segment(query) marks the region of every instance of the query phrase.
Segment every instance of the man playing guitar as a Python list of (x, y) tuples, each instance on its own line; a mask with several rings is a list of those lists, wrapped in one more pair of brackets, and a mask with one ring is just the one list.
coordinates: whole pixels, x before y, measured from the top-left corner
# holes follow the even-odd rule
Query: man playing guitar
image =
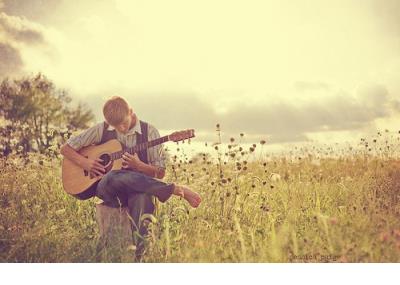
[[(182, 185), (177, 185), (173, 183), (166, 183), (160, 180), (165, 176), (165, 162), (162, 145), (155, 146), (141, 152), (132, 154), (125, 152), (122, 156), (122, 169), (112, 170), (107, 173), (101, 159), (93, 159), (85, 157), (78, 152), (81, 148), (104, 143), (109, 140), (116, 139), (125, 147), (131, 147), (140, 142), (156, 139), (160, 137), (158, 130), (151, 125), (139, 120), (133, 110), (123, 98), (115, 96), (106, 101), (103, 108), (104, 122), (99, 123), (76, 136), (71, 138), (61, 147), (60, 152), (63, 156), (88, 172), (91, 176), (102, 177), (95, 187), (96, 196), (103, 200), (106, 205), (112, 207), (118, 207), (122, 204), (128, 206), (128, 211), (133, 220), (132, 231), (139, 231), (139, 237), (147, 236), (147, 221), (140, 223), (140, 217), (144, 214), (150, 214), (154, 212), (153, 196), (157, 197), (160, 202), (165, 202), (173, 195), (182, 197), (193, 207), (198, 207), (202, 200), (199, 194)], [(143, 239), (137, 243), (137, 256), (141, 256), (144, 250)]]

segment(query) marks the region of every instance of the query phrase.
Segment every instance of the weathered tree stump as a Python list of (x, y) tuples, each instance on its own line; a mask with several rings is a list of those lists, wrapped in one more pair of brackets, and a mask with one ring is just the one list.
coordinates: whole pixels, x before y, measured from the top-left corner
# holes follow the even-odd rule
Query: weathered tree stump
[(100, 236), (100, 244), (99, 244), (102, 248), (106, 246), (110, 246), (118, 248), (125, 248), (128, 246), (133, 244), (133, 240), (131, 224), (129, 215), (126, 207), (116, 208), (108, 207), (102, 203), (96, 205), (96, 217), (99, 228)]

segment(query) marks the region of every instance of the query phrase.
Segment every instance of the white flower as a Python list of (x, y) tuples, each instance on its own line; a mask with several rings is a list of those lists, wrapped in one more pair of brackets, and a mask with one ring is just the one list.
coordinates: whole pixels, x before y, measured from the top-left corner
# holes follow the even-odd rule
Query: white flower
[(275, 173), (271, 173), (269, 178), (272, 182), (276, 182), (281, 180), (281, 176), (279, 174)]

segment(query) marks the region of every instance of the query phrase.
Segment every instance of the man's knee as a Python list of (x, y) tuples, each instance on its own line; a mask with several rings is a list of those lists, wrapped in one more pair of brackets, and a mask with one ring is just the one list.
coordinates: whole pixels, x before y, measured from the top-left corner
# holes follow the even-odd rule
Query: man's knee
[(113, 189), (112, 189), (115, 183), (116, 179), (116, 172), (114, 171), (110, 171), (102, 177), (102, 178), (97, 186), (97, 195), (100, 196), (109, 196), (109, 193), (112, 192)]

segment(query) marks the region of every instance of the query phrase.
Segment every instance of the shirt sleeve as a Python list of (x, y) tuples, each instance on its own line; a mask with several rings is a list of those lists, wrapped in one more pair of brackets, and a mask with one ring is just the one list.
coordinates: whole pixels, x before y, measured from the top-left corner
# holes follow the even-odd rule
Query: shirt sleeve
[[(155, 146), (148, 149), (148, 158), (149, 164), (155, 166), (160, 167), (165, 169), (165, 164), (166, 158), (164, 148), (162, 144)], [(148, 131), (148, 141), (154, 140), (161, 137), (160, 136), (159, 131), (154, 127), (149, 124)]]
[(103, 131), (103, 123), (99, 123), (75, 136), (73, 136), (67, 140), (67, 144), (77, 151), (84, 147), (94, 144), (96, 144), (100, 143)]

